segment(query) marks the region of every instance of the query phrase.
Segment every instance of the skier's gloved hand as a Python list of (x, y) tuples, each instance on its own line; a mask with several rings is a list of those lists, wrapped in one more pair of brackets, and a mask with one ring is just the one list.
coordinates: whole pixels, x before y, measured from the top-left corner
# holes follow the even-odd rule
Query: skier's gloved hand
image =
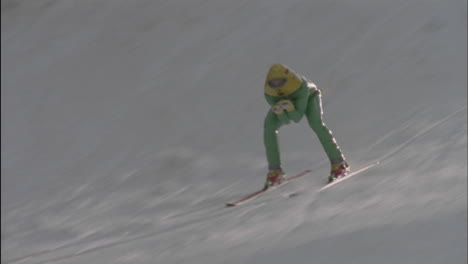
[(284, 107), (280, 104), (278, 103), (274, 105), (273, 105), (271, 109), (271, 111), (275, 114), (279, 121), (281, 125), (285, 125), (289, 124), (291, 120), (290, 119), (287, 114), (283, 108)]
[(289, 100), (282, 100), (277, 103), (278, 104), (282, 107), (282, 110), (283, 108), (286, 112), (290, 112), (295, 111), (295, 108), (293, 103)]
[(271, 109), (276, 115), (282, 115), (284, 112), (284, 108), (283, 110), (282, 104), (281, 106), (278, 102), (277, 104), (273, 105)]

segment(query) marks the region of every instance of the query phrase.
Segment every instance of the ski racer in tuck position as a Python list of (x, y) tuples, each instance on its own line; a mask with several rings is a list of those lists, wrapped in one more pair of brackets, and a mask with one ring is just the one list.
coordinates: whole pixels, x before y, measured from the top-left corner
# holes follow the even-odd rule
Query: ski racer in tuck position
[(343, 155), (332, 134), (323, 121), (323, 112), (321, 98), (321, 90), (312, 82), (282, 64), (273, 64), (270, 68), (265, 81), (264, 89), (264, 93), (266, 100), (271, 107), (268, 112), (264, 121), (264, 142), (268, 164), (268, 170), (267, 177), (264, 188), (266, 189), (272, 186), (280, 184), (285, 178), (285, 174), (281, 167), (280, 155), (277, 134), (280, 127), (288, 124), (292, 121), (298, 123), (302, 118), (305, 115), (309, 125), (316, 134), (330, 161), (331, 167), (331, 171), (328, 180), (329, 183), (348, 174), (350, 168)]

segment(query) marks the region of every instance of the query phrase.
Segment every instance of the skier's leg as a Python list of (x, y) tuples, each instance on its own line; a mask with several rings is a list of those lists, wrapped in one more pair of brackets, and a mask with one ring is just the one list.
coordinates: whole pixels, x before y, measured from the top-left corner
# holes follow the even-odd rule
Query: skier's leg
[(309, 96), (306, 112), (307, 119), (310, 126), (314, 131), (317, 135), (329, 159), (332, 164), (340, 163), (344, 161), (344, 157), (333, 136), (331, 131), (327, 127), (323, 121), (323, 113), (321, 100), (321, 96), (320, 92), (315, 92)]
[(269, 111), (265, 119), (264, 124), (264, 142), (269, 169), (269, 170), (273, 170), (280, 169), (281, 167), (280, 155), (279, 150), (277, 134), (277, 130), (281, 127), (281, 123), (274, 113), (271, 111)]

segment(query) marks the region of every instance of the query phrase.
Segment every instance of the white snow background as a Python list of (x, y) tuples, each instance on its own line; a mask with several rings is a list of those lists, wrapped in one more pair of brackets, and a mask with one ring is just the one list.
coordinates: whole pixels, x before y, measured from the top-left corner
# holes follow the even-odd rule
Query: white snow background
[[(467, 8), (465, 0), (238, 0), (1, 0), (1, 7), (1, 156), (1, 220), (2, 264), (83, 264), (87, 263), (176, 264), (272, 264), (295, 263), (340, 264), (461, 264), (467, 262), (467, 53)], [(323, 91), (324, 117), (353, 168), (380, 159), (381, 164), (323, 192), (317, 191), (326, 181), (329, 165), (317, 138), (305, 121), (282, 128), (280, 134), (284, 168), (290, 175), (311, 168), (312, 174), (240, 207), (226, 208), (225, 203), (261, 188), (266, 174), (266, 165), (262, 136), (263, 120), (268, 108), (263, 96), (263, 81), (271, 63), (283, 63), (313, 80)]]

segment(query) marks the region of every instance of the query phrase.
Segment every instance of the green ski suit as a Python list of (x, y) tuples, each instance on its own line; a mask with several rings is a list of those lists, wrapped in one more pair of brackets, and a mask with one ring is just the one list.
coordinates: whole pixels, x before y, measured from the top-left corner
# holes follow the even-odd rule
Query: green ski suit
[[(281, 168), (280, 154), (277, 136), (278, 130), (281, 126), (289, 124), (291, 120), (297, 124), (305, 114), (309, 125), (317, 135), (331, 163), (338, 163), (344, 161), (344, 157), (332, 134), (323, 121), (323, 113), (321, 99), (321, 91), (312, 83), (308, 81), (291, 71), (285, 66), (276, 64), (271, 68), (265, 84), (266, 88), (265, 93), (266, 100), (272, 108), (268, 112), (264, 121), (264, 141), (269, 169), (273, 170)], [(274, 90), (269, 86), (268, 81), (273, 79), (278, 78), (278, 73), (284, 70), (287, 76), (279, 76), (284, 78), (286, 83), (283, 88), (283, 92), (276, 92), (279, 90)], [(279, 103), (285, 100), (291, 102), (293, 106), (281, 113), (275, 113), (274, 107)], [(276, 72), (271, 73), (274, 66)], [(288, 82), (290, 86), (287, 88)]]

